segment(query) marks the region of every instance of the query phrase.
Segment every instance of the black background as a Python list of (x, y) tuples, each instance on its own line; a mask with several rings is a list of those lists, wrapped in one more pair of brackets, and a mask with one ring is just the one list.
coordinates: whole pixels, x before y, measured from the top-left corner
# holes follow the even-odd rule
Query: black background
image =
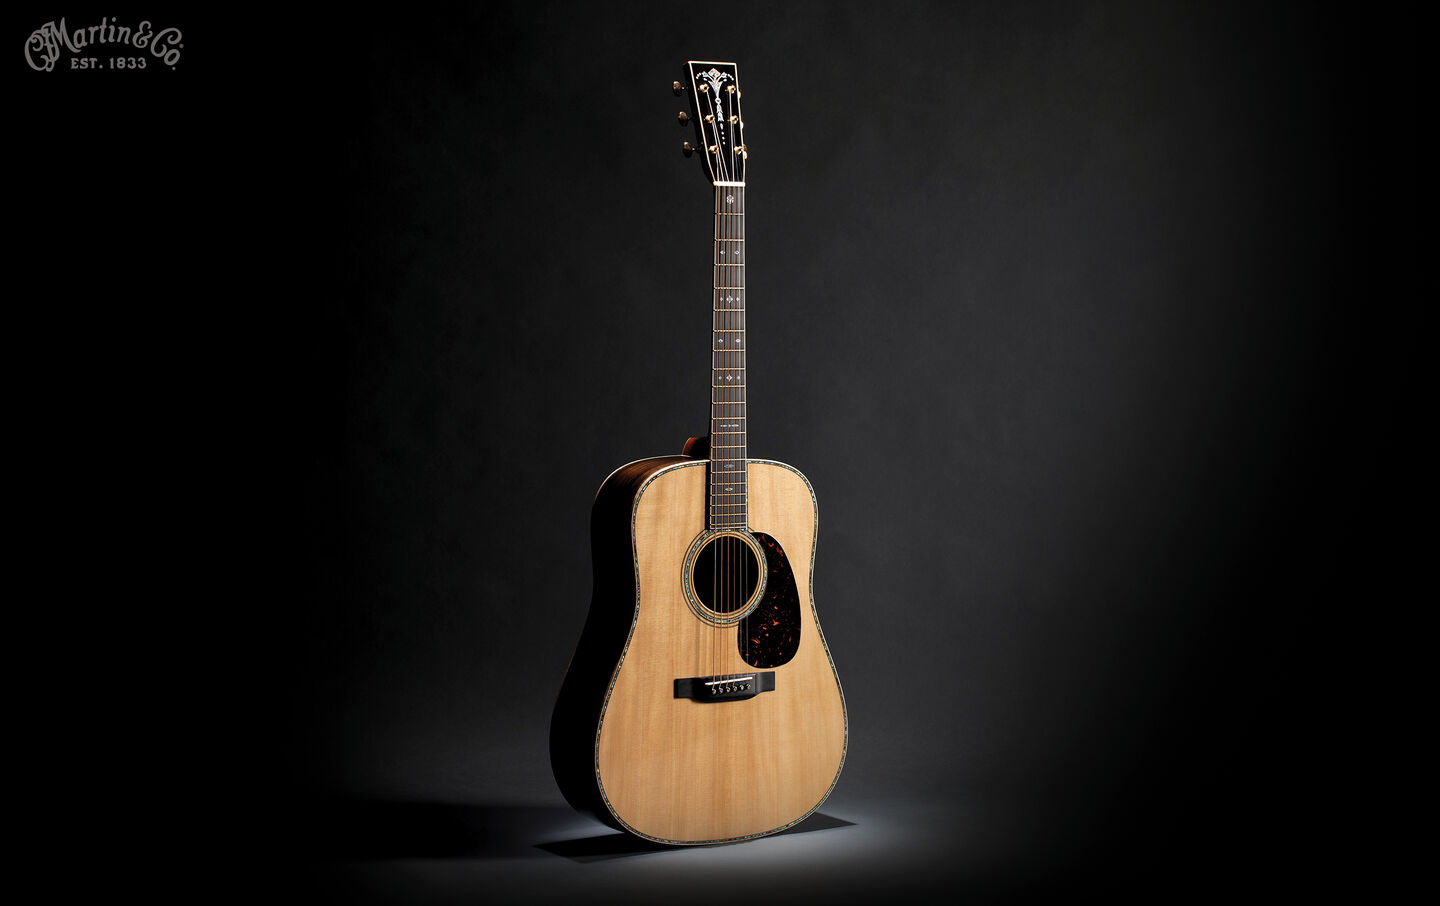
[[(35, 746), (46, 827), (114, 832), (202, 852), (171, 871), (204, 881), (243, 857), (270, 866), (388, 852), (343, 818), (380, 804), (442, 809), (385, 829), (400, 855), (444, 808), (548, 810), (559, 804), (544, 750), (548, 712), (588, 606), (588, 507), (599, 480), (624, 461), (670, 452), (705, 427), (709, 191), (699, 161), (682, 159), (669, 86), (686, 58), (737, 60), (746, 91), (754, 451), (805, 471), (821, 503), (815, 599), (846, 690), (852, 733), (846, 772), (824, 812), (857, 821), (926, 803), (934, 837), (985, 841), (984, 877), (959, 878), (940, 856), (897, 879), (876, 856), (872, 878), (887, 891), (967, 881), (1003, 895), (1055, 884), (1114, 890), (1153, 881), (1194, 892), (1256, 878), (1280, 888), (1357, 878), (1385, 723), (1373, 700), (1374, 616), (1403, 602), (1398, 577), (1418, 547), (1401, 526), (1421, 295), (1419, 212), (1432, 184), (1418, 169), (1417, 29), (1407, 8), (1348, 10), (1293, 4), (740, 3), (699, 5), (495, 3), (300, 18), (273, 10), (39, 9), (14, 14), (10, 428), (20, 564), (45, 591), (15, 610), (17, 703), (17, 725)], [(25, 35), (53, 17), (88, 24), (102, 15), (182, 26), (185, 54), (175, 71), (32, 73), (18, 51)]]

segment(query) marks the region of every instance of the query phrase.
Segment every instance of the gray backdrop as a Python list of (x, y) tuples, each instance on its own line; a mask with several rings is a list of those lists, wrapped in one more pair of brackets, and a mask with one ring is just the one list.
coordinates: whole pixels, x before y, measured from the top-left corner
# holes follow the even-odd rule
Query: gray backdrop
[[(38, 539), (78, 530), (97, 543), (85, 572), (150, 602), (140, 609), (96, 603), (26, 616), (32, 637), (66, 637), (84, 665), (25, 716), (51, 738), (106, 737), (115, 774), (143, 772), (152, 802), (226, 829), (210, 855), (252, 854), (329, 893), (400, 900), (695, 893), (722, 866), (736, 884), (840, 899), (943, 885), (1003, 899), (1050, 888), (1222, 890), (1241, 877), (1325, 882), (1355, 829), (1354, 759), (1374, 721), (1350, 670), (1367, 648), (1354, 616), (1391, 581), (1367, 557), (1411, 547), (1365, 513), (1404, 464), (1392, 457), (1416, 335), (1403, 326), (1419, 293), (1414, 38), (1404, 12), (1361, 19), (1300, 4), (724, 3), (481, 3), (310, 19), (174, 15), (188, 31), (186, 65), (167, 73), (34, 74), (21, 64), (21, 206), (33, 218), (17, 252), (49, 288), (15, 325), (28, 342), (15, 371), (45, 385), (17, 402), (26, 473), (61, 494), (27, 508)], [(601, 479), (624, 461), (671, 452), (706, 427), (709, 190), (698, 159), (682, 159), (669, 86), (686, 58), (738, 61), (748, 117), (752, 453), (793, 463), (814, 483), (821, 514), (814, 597), (847, 694), (852, 736), (844, 775), (813, 830), (700, 857), (590, 841), (605, 829), (568, 815), (548, 773), (548, 713), (589, 604), (588, 506)], [(60, 744), (47, 767), (94, 762)], [(17, 16), (16, 42), (55, 12)]]

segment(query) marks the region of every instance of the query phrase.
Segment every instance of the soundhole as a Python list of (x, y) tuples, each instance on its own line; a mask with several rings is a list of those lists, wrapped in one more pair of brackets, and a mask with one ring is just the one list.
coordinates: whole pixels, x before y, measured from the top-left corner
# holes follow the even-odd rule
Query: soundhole
[(694, 593), (705, 607), (721, 615), (730, 615), (747, 607), (755, 593), (761, 577), (761, 566), (754, 550), (740, 537), (720, 534), (708, 542), (699, 552), (695, 559), (692, 575)]

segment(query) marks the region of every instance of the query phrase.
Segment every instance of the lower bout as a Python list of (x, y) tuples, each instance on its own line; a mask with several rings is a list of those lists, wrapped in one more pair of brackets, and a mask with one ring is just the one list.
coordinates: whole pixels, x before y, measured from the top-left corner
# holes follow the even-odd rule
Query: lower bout
[[(712, 843), (738, 841), (783, 830), (810, 815), (828, 796), (843, 766), (847, 737), (843, 699), (832, 671), (827, 682), (815, 683), (802, 696), (796, 688), (788, 696), (771, 690), (748, 700), (705, 703), (669, 697), (642, 703), (635, 714), (610, 712), (602, 725), (598, 753), (600, 787), (608, 810), (628, 831), (666, 843)], [(779, 687), (787, 681), (783, 669), (775, 679)]]

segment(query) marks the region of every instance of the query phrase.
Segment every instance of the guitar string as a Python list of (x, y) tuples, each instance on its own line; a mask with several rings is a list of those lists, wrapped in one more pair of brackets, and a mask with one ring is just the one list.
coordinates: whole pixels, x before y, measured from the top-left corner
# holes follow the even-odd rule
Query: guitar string
[[(717, 252), (722, 248), (728, 235), (729, 221), (723, 199), (725, 188), (717, 185), (715, 201), (718, 218), (717, 229)], [(713, 127), (717, 144), (717, 174), (723, 182), (727, 175), (719, 135), (719, 119), (723, 112), (719, 105), (721, 96), (717, 90), (712, 100), (712, 115), (716, 118)], [(717, 266), (716, 292), (717, 300), (717, 321), (724, 332), (730, 328), (729, 313), (723, 310), (725, 306), (721, 304), (727, 279), (722, 276), (724, 269)], [(724, 562), (726, 578), (726, 597), (721, 609), (727, 611), (732, 606), (733, 586), (730, 574), (730, 557), (733, 547), (733, 539), (727, 537), (723, 544), (726, 555)], [(732, 479), (728, 472), (733, 466), (729, 461), (730, 450), (723, 446), (721, 456), (722, 488)], [(729, 507), (724, 505), (732, 498), (718, 497), (722, 505), (716, 507), (720, 514), (717, 520), (725, 529), (730, 530)], [(728, 402), (728, 395), (718, 380), (716, 398)], [(734, 353), (727, 349), (722, 355), (723, 367), (729, 367)], [(721, 333), (719, 342), (723, 346), (728, 346), (729, 333)], [(731, 407), (722, 404), (719, 409), (728, 418)], [(717, 638), (723, 638), (723, 629), (716, 633)]]
[[(731, 281), (736, 287), (736, 336), (744, 338), (736, 347), (737, 395), (740, 405), (734, 407), (746, 417), (739, 441), (740, 464), (745, 473), (745, 492), (741, 523), (742, 531), (749, 533), (748, 438), (748, 323), (748, 307), (744, 299), (745, 274), (748, 257), (744, 252), (745, 242), (731, 242), (731, 247), (735, 250), (734, 269), (738, 279)], [(742, 181), (734, 177), (743, 173), (743, 155), (739, 119), (740, 92), (737, 79), (733, 92), (729, 92), (731, 112), (735, 117), (731, 131), (732, 181)], [(733, 191), (736, 200), (733, 237), (742, 240), (745, 234), (745, 198), (743, 186), (736, 186)], [(747, 593), (750, 580), (748, 573), (751, 554), (747, 549), (742, 560), (741, 583), (742, 595)], [(749, 623), (746, 619), (743, 633), (746, 662), (750, 660)], [(759, 573), (754, 580), (758, 587)], [(750, 603), (747, 598), (742, 605)], [(762, 565), (757, 561), (757, 569)]]
[[(716, 151), (713, 155), (717, 185), (715, 186), (716, 240), (713, 255), (723, 243), (726, 232), (726, 219), (721, 201), (724, 190), (718, 183), (726, 179), (723, 147), (719, 132), (719, 92), (717, 83), (709, 98), (710, 109), (708, 115)], [(726, 529), (728, 521), (725, 517), (726, 508), (719, 504), (729, 498), (720, 496), (725, 479), (723, 473), (727, 466), (722, 447), (712, 442), (712, 461), (716, 464), (715, 511), (714, 521), (718, 529)], [(722, 536), (717, 541), (717, 552), (721, 554), (717, 565), (722, 574), (722, 599), (717, 601), (717, 609), (724, 613), (728, 605), (729, 538)], [(721, 350), (721, 368), (725, 367), (729, 353), (725, 348), (726, 313), (716, 310), (714, 319), (719, 328), (716, 337), (716, 344)], [(718, 676), (720, 672), (719, 651), (724, 633), (723, 629), (711, 628), (716, 659), (712, 670)], [(725, 281), (719, 277), (723, 269), (717, 265), (712, 269), (716, 277), (714, 285), (715, 308), (719, 310)], [(717, 414), (723, 414), (729, 408), (716, 402), (724, 400), (725, 395), (717, 379), (716, 390), (712, 394), (712, 405)]]
[[(735, 599), (732, 603), (737, 610), (745, 605), (747, 592), (744, 567), (750, 555), (746, 544), (738, 538), (735, 547), (736, 555), (733, 567), (735, 574)], [(730, 201), (737, 189), (727, 189), (727, 210), (729, 214), (727, 228), (727, 247), (733, 250), (735, 243), (730, 241), (738, 235), (739, 219), (735, 214), (737, 207)], [(736, 304), (727, 304), (727, 315), (732, 331), (731, 338), (739, 338), (741, 325)], [(734, 181), (736, 157), (735, 135), (732, 129), (728, 149), (730, 158), (727, 175)], [(732, 339), (733, 375), (738, 372), (739, 362), (743, 347), (739, 339)], [(736, 465), (739, 470), (745, 472), (745, 495), (740, 500), (748, 500), (748, 470), (742, 457)], [(744, 380), (737, 380), (731, 400), (737, 400), (739, 396), (739, 386)], [(738, 286), (736, 277), (727, 277), (726, 286)], [(738, 522), (738, 530), (742, 533), (747, 529), (742, 518)], [(724, 106), (719, 112), (721, 120), (726, 120)], [(735, 508), (743, 516), (746, 507), (740, 506)], [(731, 406), (732, 410), (743, 411), (744, 406)], [(727, 97), (733, 98), (733, 92), (727, 92)]]
[[(717, 251), (728, 247), (728, 242), (732, 220), (728, 206), (723, 199), (728, 188), (716, 185), (716, 206), (719, 217)], [(733, 328), (729, 304), (724, 295), (725, 289), (717, 290), (719, 314), (719, 319), (727, 333), (723, 334), (721, 343), (726, 344), (734, 334), (727, 332)], [(735, 353), (733, 348), (728, 348), (725, 354), (725, 370), (722, 375), (732, 375), (735, 362)], [(734, 470), (729, 443), (725, 447), (725, 465), (727, 482), (734, 477), (728, 474), (728, 470)], [(731, 507), (727, 505), (720, 508), (727, 527), (733, 530), (733, 521), (730, 517)], [(719, 160), (718, 169), (723, 179), (729, 175), (726, 171), (722, 148), (717, 148)], [(716, 131), (718, 136), (720, 119), (723, 118), (723, 107), (719, 107), (720, 96), (717, 91), (715, 116), (717, 120)], [(727, 288), (730, 284), (728, 276), (717, 279), (717, 285)], [(727, 419), (734, 414), (733, 407), (724, 406), (724, 414)], [(728, 402), (729, 396), (722, 383), (719, 396)], [(725, 607), (733, 608), (733, 600), (727, 600)], [(734, 550), (733, 538), (726, 548)], [(722, 498), (727, 504), (735, 498), (728, 497)], [(731, 566), (727, 557), (727, 574)], [(727, 434), (724, 439), (728, 441), (732, 438)], [(723, 272), (723, 268), (716, 269)]]
[[(722, 473), (725, 467), (722, 449), (712, 438), (712, 458), (716, 483), (712, 497), (715, 527), (722, 531), (725, 527), (724, 508), (718, 504), (727, 498), (719, 496), (725, 479)], [(728, 539), (721, 535), (717, 540), (717, 568), (721, 576), (721, 596), (716, 602), (717, 610), (724, 612), (728, 596)], [(712, 674), (717, 676), (721, 673), (719, 657), (723, 629), (711, 628), (713, 658)], [(719, 358), (723, 369), (727, 352), (723, 348), (724, 340), (725, 314), (717, 310), (713, 317), (720, 330), (716, 335), (717, 347), (721, 347)], [(721, 187), (716, 186), (716, 247), (724, 240), (724, 219), (720, 202)], [(719, 310), (723, 283), (720, 274), (723, 269), (717, 265), (713, 267), (715, 308)], [(719, 382), (712, 379), (717, 388), (712, 393), (712, 409), (717, 414), (723, 414), (725, 407), (715, 402), (724, 398), (723, 390), (719, 389)], [(723, 179), (723, 163), (716, 153), (716, 175)], [(717, 248), (712, 247), (712, 258), (716, 256)], [(715, 98), (711, 98), (712, 117)]]
[[(739, 539), (733, 539), (731, 546), (733, 554), (731, 563), (732, 581), (732, 599), (730, 603), (733, 613), (741, 606), (745, 590), (741, 568), (747, 553), (744, 543)], [(725, 315), (732, 344), (732, 366), (729, 374), (733, 376), (738, 368), (739, 348), (737, 339), (738, 317), (734, 310), (733, 302), (727, 302)], [(726, 248), (734, 248), (730, 240), (734, 237), (736, 219), (731, 201), (733, 189), (727, 189), (726, 200), (727, 219), (726, 228)], [(731, 468), (743, 468), (743, 462), (736, 463), (733, 456), (734, 452), (733, 448), (726, 451), (731, 454)], [(734, 286), (734, 278), (727, 275), (723, 284), (728, 287)], [(743, 526), (739, 525), (733, 515), (729, 520), (739, 531), (743, 531)], [(735, 401), (735, 390), (730, 390), (726, 395), (728, 401)], [(729, 406), (732, 414), (741, 407)], [(727, 508), (732, 511), (741, 510), (736, 506)], [(723, 117), (723, 106), (719, 114)], [(734, 291), (730, 289), (731, 298)], [(744, 498), (727, 498), (732, 500)]]
[[(742, 541), (735, 545), (737, 555), (735, 559), (736, 587), (734, 606), (738, 609), (743, 607), (747, 602), (746, 566), (750, 555), (747, 545)], [(727, 247), (733, 251), (736, 244), (732, 240), (738, 236), (741, 218), (735, 216), (738, 206), (729, 202), (730, 197), (738, 199), (738, 187), (727, 192), (727, 208), (730, 212)], [(727, 304), (729, 318), (733, 332), (731, 336), (737, 338), (742, 336), (743, 326), (737, 303), (732, 302)], [(731, 371), (732, 375), (739, 375), (739, 361), (743, 348), (742, 342), (738, 338), (734, 342), (734, 366)], [(738, 470), (744, 472), (746, 496), (736, 499), (748, 502), (748, 468), (743, 456), (736, 464)], [(737, 522), (737, 529), (743, 533), (747, 530), (745, 515), (746, 507), (742, 505), (735, 508), (741, 517)], [(738, 268), (728, 268), (736, 275), (726, 279), (726, 286), (738, 286)], [(737, 377), (731, 399), (738, 400), (740, 396), (740, 386), (745, 381)], [(731, 175), (734, 176), (734, 135), (732, 131), (731, 136)], [(739, 405), (730, 407), (737, 411), (743, 411), (744, 407)], [(731, 290), (732, 297), (739, 290)]]
[[(712, 523), (716, 530), (724, 529), (723, 507), (718, 504), (726, 498), (720, 497), (720, 488), (723, 484), (724, 461), (712, 429), (711, 455), (713, 480), (711, 501)], [(723, 535), (716, 538), (715, 568), (720, 579), (719, 595), (715, 601), (716, 609), (723, 613), (726, 605), (728, 546)], [(710, 156), (715, 166), (716, 182), (724, 181), (724, 163), (720, 153), (719, 133), (715, 120), (717, 99), (713, 94), (708, 97), (709, 110), (706, 116), (710, 122), (712, 137), (716, 144), (716, 153)], [(720, 671), (720, 648), (724, 631), (711, 626), (710, 633), (712, 658), (710, 674), (718, 678)], [(724, 313), (715, 311), (712, 322), (717, 325), (715, 340), (721, 367), (725, 365), (726, 352), (724, 348)], [(720, 203), (722, 188), (717, 185), (715, 189), (716, 214), (715, 235), (717, 241), (724, 237), (724, 220)], [(722, 269), (717, 266), (712, 266), (714, 308), (719, 309), (723, 282), (719, 276)], [(712, 414), (721, 415), (725, 407), (716, 402), (724, 397), (718, 386), (718, 381), (712, 378)], [(712, 261), (717, 251), (712, 245)]]
[[(743, 345), (739, 340), (741, 324), (734, 297), (738, 280), (728, 274), (739, 269), (722, 268), (728, 275), (719, 283), (728, 288), (723, 316), (730, 344), (728, 377), (737, 377)], [(732, 613), (745, 605), (746, 587), (745, 565), (750, 555), (747, 546), (739, 539), (732, 539), (730, 546), (732, 554), (729, 570), (731, 574), (731, 600), (726, 603)], [(723, 250), (733, 252), (736, 244), (732, 240), (738, 236), (739, 218), (735, 216), (737, 208), (733, 203), (735, 188), (726, 187), (716, 194), (724, 198)], [(735, 137), (732, 129), (725, 151), (729, 159), (724, 161), (726, 181), (734, 181), (736, 158)], [(716, 98), (717, 133), (727, 120), (724, 98), (733, 98), (734, 91), (728, 91)], [(745, 469), (746, 465), (743, 455), (737, 461), (734, 452), (740, 445), (727, 445), (727, 459), (731, 469)], [(734, 389), (724, 395), (728, 403), (739, 399), (739, 386), (744, 379), (733, 381)], [(745, 513), (745, 506), (727, 506), (727, 517)], [(727, 518), (727, 522), (742, 533), (747, 529), (742, 520)], [(748, 500), (748, 473), (742, 496), (725, 500)], [(730, 415), (736, 415), (743, 406), (727, 406)], [(734, 264), (733, 259), (727, 256), (727, 263)]]
[[(741, 277), (734, 240), (743, 235), (743, 194), (738, 187), (716, 186), (716, 241), (713, 256), (715, 322), (719, 327), (716, 344), (720, 369), (713, 370), (711, 468), (711, 528), (748, 534), (748, 429), (736, 432), (742, 443), (718, 445), (713, 428), (717, 415), (727, 419), (736, 412), (721, 412), (722, 404), (737, 404), (725, 408), (744, 411), (749, 371), (732, 386), (721, 381), (722, 372), (735, 379), (746, 348), (738, 338), (744, 331), (744, 304), (738, 282), (726, 274), (724, 264), (734, 265), (735, 277)], [(727, 615), (748, 604), (750, 551), (745, 541), (733, 536), (717, 537), (712, 553), (712, 599), (722, 615)], [(717, 151), (709, 157), (716, 164), (716, 182), (731, 182), (744, 152), (738, 151), (738, 89), (725, 92), (710, 92), (708, 118)], [(712, 634), (710, 676), (718, 678), (727, 662), (728, 626)], [(730, 503), (730, 495), (720, 496), (729, 470), (738, 464), (745, 469), (745, 487), (737, 496), (746, 503)], [(731, 97), (737, 125), (728, 143), (722, 141), (720, 131), (726, 121), (724, 97)], [(742, 654), (749, 656), (748, 627), (738, 625), (742, 635)], [(715, 448), (740, 450), (740, 456), (717, 454)], [(732, 296), (722, 299), (724, 288), (730, 288)]]
[[(734, 613), (739, 604), (739, 598), (743, 593), (743, 587), (739, 581), (737, 566), (744, 554), (742, 541), (732, 536), (728, 545), (730, 553), (727, 569), (729, 574), (730, 598), (727, 602), (728, 613)], [(735, 316), (731, 304), (727, 302), (723, 316), (730, 347), (729, 355), (731, 368), (727, 373), (733, 376), (738, 354), (735, 337)], [(733, 235), (735, 218), (729, 201), (731, 189), (724, 186), (719, 194), (724, 201), (723, 236), (723, 247), (728, 248)], [(716, 131), (718, 136), (725, 120), (724, 93), (720, 93), (715, 100)], [(726, 515), (726, 522), (731, 531), (736, 531), (734, 512), (737, 508), (732, 504), (724, 508)], [(734, 459), (733, 449), (727, 446), (727, 467), (733, 471), (737, 465)], [(733, 158), (733, 138), (727, 144), (720, 146), (720, 150)], [(727, 403), (734, 401), (733, 392), (728, 382), (723, 395)], [(726, 181), (732, 181), (733, 173), (727, 159), (724, 167)], [(726, 287), (733, 286), (733, 281), (728, 274), (718, 283)], [(736, 407), (726, 405), (727, 414), (733, 415)], [(726, 631), (725, 635), (727, 642), (731, 634)], [(729, 480), (733, 481), (736, 476), (730, 475)], [(728, 503), (736, 498), (726, 498)], [(722, 272), (730, 270), (722, 267)]]
[[(744, 504), (740, 509), (742, 531), (749, 533), (748, 505), (749, 501), (748, 472), (748, 407), (745, 403), (748, 384), (748, 370), (740, 370), (739, 365), (749, 340), (742, 340), (737, 347), (737, 398), (742, 404), (734, 407), (747, 415), (746, 432), (740, 435), (740, 468), (745, 471), (746, 485), (745, 497), (741, 498)], [(737, 276), (730, 282), (737, 287), (734, 316), (739, 337), (747, 338), (745, 306), (743, 302), (744, 267), (738, 254), (743, 243), (731, 242), (731, 248), (736, 252), (733, 270)], [(738, 239), (744, 235), (744, 199), (743, 186), (734, 188), (735, 211), (733, 237)], [(739, 602), (741, 606), (747, 605), (750, 586), (749, 568), (751, 555), (748, 548), (742, 549), (740, 576), (741, 596), (746, 599)], [(744, 633), (745, 651), (749, 655), (748, 631)], [(732, 143), (738, 138), (732, 129)], [(738, 173), (739, 167), (737, 158), (735, 169)]]
[[(721, 181), (730, 181), (730, 173), (725, 156), (728, 147), (722, 138), (724, 114), (724, 93), (716, 90), (711, 99), (712, 128), (716, 145)], [(725, 553), (725, 601), (723, 606), (727, 616), (733, 612), (737, 593), (734, 572), (737, 544), (734, 536), (728, 536), (723, 543)], [(720, 247), (723, 248), (730, 234), (733, 220), (725, 203), (726, 187), (716, 186), (716, 208), (722, 212), (720, 227)], [(719, 320), (725, 332), (722, 336), (728, 349), (725, 355), (732, 365), (735, 357), (732, 313), (726, 310), (719, 313)], [(729, 677), (726, 643), (729, 632), (723, 628), (716, 632), (718, 660), (716, 672)], [(726, 482), (733, 481), (734, 476), (727, 473), (735, 468), (731, 450), (727, 445), (723, 459), (726, 473), (721, 480)], [(730, 505), (719, 506), (721, 516), (720, 521), (728, 531), (734, 531)], [(716, 267), (720, 275), (716, 282), (717, 287), (729, 286), (729, 278), (723, 275), (726, 268)], [(718, 396), (726, 403), (730, 402), (730, 394), (722, 387)], [(731, 415), (733, 407), (725, 404), (722, 414)], [(717, 300), (724, 289), (716, 289)], [(723, 497), (727, 504), (733, 498)], [(729, 308), (717, 304), (717, 308)]]
[[(727, 616), (734, 612), (737, 596), (741, 593), (736, 581), (735, 566), (739, 556), (739, 540), (732, 536), (727, 539), (727, 595), (726, 608)], [(720, 138), (724, 117), (723, 92), (713, 98), (717, 149), (722, 156), (722, 172), (726, 182), (732, 177), (727, 162), (723, 156), (728, 149)], [(727, 247), (733, 224), (729, 204), (724, 200), (729, 187), (717, 187), (717, 202), (722, 211), (721, 248)], [(725, 373), (733, 374), (735, 356), (733, 315), (727, 302), (720, 317), (725, 329), (726, 345), (730, 347), (726, 355), (731, 369)], [(726, 644), (730, 636), (729, 631), (722, 631), (719, 635), (721, 640), (722, 672), (728, 678), (730, 674)], [(735, 531), (732, 497), (725, 497), (727, 505), (722, 507), (723, 519), (728, 531)], [(725, 450), (726, 482), (733, 482), (735, 465), (732, 449), (727, 446)], [(727, 384), (720, 394), (727, 404), (733, 400)], [(726, 288), (731, 285), (729, 275), (723, 275), (716, 284)], [(734, 414), (734, 407), (726, 404), (724, 408), (727, 417)], [(717, 268), (724, 274), (727, 268)]]
[[(729, 546), (732, 553), (729, 568), (731, 575), (731, 599), (727, 604), (733, 614), (738, 604), (738, 597), (743, 594), (743, 587), (738, 580), (736, 567), (743, 555), (742, 544), (738, 539), (732, 538)], [(731, 303), (727, 302), (725, 306), (724, 319), (732, 346), (730, 354), (732, 368), (726, 373), (733, 376), (738, 354), (735, 345), (735, 317)], [(734, 222), (733, 211), (728, 199), (733, 196), (727, 195), (731, 190), (726, 187), (725, 192), (725, 212), (724, 246), (728, 248), (730, 244), (729, 239), (733, 236)], [(734, 506), (726, 506), (728, 524), (735, 528), (733, 514)], [(732, 471), (736, 466), (733, 457), (733, 449), (727, 447), (727, 460)], [(727, 275), (720, 283), (728, 288), (733, 285), (732, 278)], [(727, 402), (733, 400), (733, 391), (728, 391), (728, 383), (725, 395)], [(717, 121), (723, 119), (724, 109), (722, 105), (717, 112)], [(727, 406), (727, 410), (732, 416), (736, 407)], [(730, 502), (736, 498), (725, 498)], [(722, 272), (730, 270), (722, 268)]]

